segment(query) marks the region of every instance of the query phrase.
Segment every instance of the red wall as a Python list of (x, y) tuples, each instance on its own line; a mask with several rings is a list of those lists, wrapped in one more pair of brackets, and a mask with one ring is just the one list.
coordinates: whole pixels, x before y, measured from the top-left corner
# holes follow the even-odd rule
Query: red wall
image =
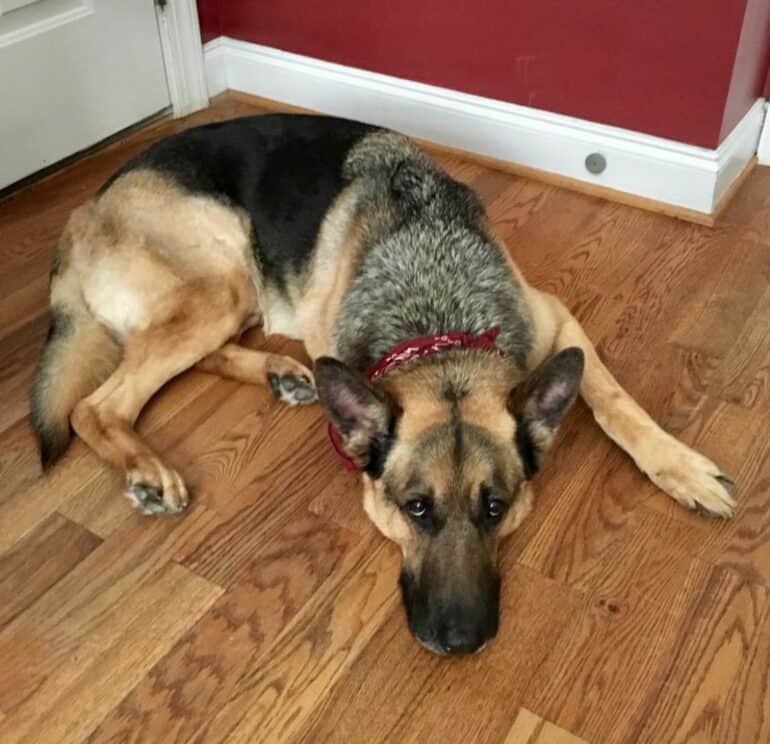
[(198, 0), (204, 39), (225, 35), (309, 56), (648, 133), (713, 148), (762, 92), (766, 69), (770, 2), (761, 0), (474, 0), (227, 0)]
[(764, 84), (768, 71), (768, 62), (770, 58), (770, 0), (748, 0), (733, 68), (733, 72), (720, 133), (720, 139), (724, 138), (734, 127), (759, 96), (765, 96)]

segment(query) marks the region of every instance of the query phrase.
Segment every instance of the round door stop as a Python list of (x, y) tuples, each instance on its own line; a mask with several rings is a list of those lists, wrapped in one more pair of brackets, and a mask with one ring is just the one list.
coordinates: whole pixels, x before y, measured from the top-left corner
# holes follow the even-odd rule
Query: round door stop
[(600, 174), (606, 169), (606, 159), (601, 153), (591, 153), (586, 157), (585, 164), (588, 171), (593, 174)]

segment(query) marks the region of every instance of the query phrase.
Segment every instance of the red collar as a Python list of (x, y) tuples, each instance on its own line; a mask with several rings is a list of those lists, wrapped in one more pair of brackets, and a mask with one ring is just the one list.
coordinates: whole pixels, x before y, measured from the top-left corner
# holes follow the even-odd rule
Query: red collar
[[(476, 336), (460, 332), (454, 332), (433, 336), (428, 336), (412, 339), (397, 346), (365, 372), (366, 378), (371, 382), (384, 376), (396, 368), (401, 367), (417, 359), (421, 359), (438, 353), (455, 349), (477, 349), (502, 356), (504, 352), (494, 343), (500, 331), (499, 326), (495, 326), (486, 332)], [(340, 437), (336, 430), (329, 423), (328, 434), (332, 446), (342, 461), (346, 470), (351, 471), (359, 468), (344, 451)]]

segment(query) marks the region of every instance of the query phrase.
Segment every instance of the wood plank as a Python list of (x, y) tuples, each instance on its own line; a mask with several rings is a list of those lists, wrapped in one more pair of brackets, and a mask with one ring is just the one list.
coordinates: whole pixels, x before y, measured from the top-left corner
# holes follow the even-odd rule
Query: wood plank
[[(768, 322), (770, 318), (770, 288), (763, 294), (746, 321), (732, 348), (719, 368), (718, 375), (709, 388), (709, 393), (723, 400), (750, 408), (768, 401), (767, 391), (770, 386), (770, 336), (767, 332)], [(764, 410), (769, 410), (765, 405)]]
[(587, 744), (585, 740), (578, 737), (550, 722), (546, 721), (532, 712), (522, 707), (519, 711), (512, 727), (505, 739), (504, 744)]
[[(522, 701), (527, 708), (538, 711), (543, 717), (587, 740), (608, 744), (635, 741), (645, 718), (644, 693), (656, 695), (663, 691), (661, 669), (671, 651), (675, 636), (681, 630), (688, 605), (707, 583), (710, 569), (706, 563), (692, 562), (686, 581), (672, 603), (646, 603), (642, 597), (632, 604), (631, 600), (617, 596), (613, 602), (594, 601), (572, 621), (557, 643), (555, 651), (532, 679)], [(676, 691), (663, 697), (680, 699)]]
[[(694, 298), (694, 307), (676, 327), (669, 338), (678, 345), (711, 354), (725, 355), (729, 353), (765, 292), (770, 281), (770, 251), (765, 248), (764, 242), (751, 231), (732, 231), (729, 241), (729, 250), (724, 250), (719, 270), (714, 276), (714, 280), (704, 283)], [(729, 306), (729, 313), (724, 309)]]
[[(497, 637), (490, 643), (489, 652), (449, 662), (414, 646), (414, 640), (404, 631), (405, 617), (402, 607), (396, 608), (325, 704), (319, 705), (302, 738), (308, 741), (354, 741), (362, 720), (367, 720), (367, 742), (411, 741), (454, 741), (499, 742), (510, 727), (519, 701), (529, 681), (553, 650), (571, 616), (584, 605), (581, 597), (525, 568), (513, 567), (506, 574), (503, 585), (501, 615), (503, 621)], [(472, 716), (450, 716), (446, 711), (461, 710), (474, 711)], [(538, 617), (538, 623), (531, 622), (532, 617)]]
[(758, 443), (764, 433), (764, 428), (745, 434), (745, 418), (749, 416), (751, 422), (757, 417), (741, 409), (741, 418), (744, 428), (730, 427), (734, 435), (732, 441), (743, 445), (744, 465), (738, 475), (741, 484), (739, 514), (721, 530), (712, 534), (702, 550), (702, 555), (714, 564), (728, 568), (750, 582), (770, 586), (770, 442)]
[(313, 601), (278, 637), (271, 650), (270, 663), (253, 670), (244, 676), (228, 702), (206, 725), (206, 740), (211, 741), (253, 742), (258, 739), (269, 741), (285, 741), (295, 739), (314, 709), (330, 694), (334, 686), (361, 654), (396, 603), (399, 561), (393, 549), (381, 545), (356, 556), (355, 581), (338, 583)]
[[(223, 523), (195, 550), (179, 557), (187, 567), (225, 587), (236, 578), (273, 531), (284, 528), (296, 515), (302, 493), (311, 493), (333, 473), (338, 471), (339, 464), (325, 443), (320, 411), (316, 409), (271, 409), (267, 410), (263, 419), (256, 422), (251, 414), (232, 429), (224, 442), (218, 443), (217, 448), (234, 448), (242, 465), (236, 472), (236, 482), (213, 495), (216, 500), (209, 507), (223, 515)], [(284, 425), (292, 420), (302, 428), (295, 426)]]
[(364, 720), (368, 744), (378, 744), (395, 740), (393, 730), (399, 721), (410, 716), (419, 702), (433, 686), (433, 680), (443, 661), (416, 646), (414, 640), (405, 629), (405, 614), (402, 606), (396, 606), (385, 619), (362, 654), (336, 686), (325, 703), (316, 707), (299, 737), (303, 741), (322, 742), (351, 742), (361, 736)]
[(770, 676), (767, 671), (770, 664), (770, 616), (767, 611), (759, 623), (760, 630), (747, 652), (746, 656), (728, 696), (720, 720), (716, 740), (736, 744), (744, 742), (761, 742), (770, 740)]
[(639, 742), (682, 742), (700, 739), (719, 741), (735, 740), (733, 736), (717, 736), (720, 730), (727, 735), (731, 725), (730, 716), (722, 714), (728, 703), (733, 707), (741, 704), (739, 690), (745, 691), (742, 669), (751, 659), (749, 654), (757, 639), (765, 631), (768, 608), (768, 590), (746, 583), (728, 572), (715, 570), (711, 575), (703, 593), (686, 619), (673, 652), (668, 657), (664, 673), (667, 684), (680, 691), (677, 697), (649, 699)]
[(58, 514), (54, 514), (42, 523), (10, 552), (0, 558), (0, 628), (6, 625), (43, 595), (101, 543), (100, 539), (80, 526), (73, 523)]
[(21, 420), (0, 434), (0, 472), (2, 476), (0, 480), (0, 502), (4, 501), (14, 494), (23, 489), (40, 476), (41, 470), (36, 444), (32, 430), (27, 420)]
[(77, 664), (63, 663), (56, 665), (30, 696), (11, 710), (0, 726), (0, 740), (9, 743), (27, 741), (81, 742), (132, 687), (136, 685), (154, 664), (215, 600), (222, 590), (176, 564), (169, 564), (162, 569), (156, 579), (143, 585), (130, 596), (128, 606), (119, 606), (119, 611), (128, 622), (115, 624), (103, 636), (95, 627), (76, 651)]
[[(239, 579), (151, 670), (143, 680), (100, 725), (90, 738), (90, 742), (129, 741), (188, 741), (199, 730), (205, 731), (213, 712), (226, 705), (235, 692), (240, 679), (265, 663), (275, 641), (317, 591), (339, 581), (350, 568), (349, 554), (356, 541), (352, 535), (309, 516), (299, 519), (261, 551)], [(179, 700), (195, 702), (189, 705), (176, 705)]]
[(18, 330), (5, 336), (0, 341), (0, 394), (7, 403), (0, 411), (0, 432), (4, 431), (25, 418), (29, 412), (29, 396), (35, 363), (47, 333), (48, 323), (47, 314), (41, 314), (29, 322), (22, 324)]
[[(755, 642), (767, 604), (767, 589), (746, 584), (730, 573), (695, 560), (681, 589), (673, 599), (665, 604), (645, 603), (614, 609), (608, 605), (596, 607), (561, 638), (559, 651), (544, 665), (523, 703), (563, 727), (591, 741), (612, 742), (641, 741), (673, 741), (680, 722), (662, 721), (650, 722), (651, 711), (671, 705), (679, 708), (678, 717), (696, 716), (704, 704), (712, 721), (718, 720), (734, 685), (742, 684), (737, 671), (749, 657), (748, 650)], [(682, 652), (690, 664), (699, 665), (705, 670), (690, 690), (686, 679), (675, 671), (683, 664), (672, 661)], [(726, 632), (741, 639), (727, 644), (722, 635), (716, 640), (703, 637), (715, 631), (703, 629), (700, 624), (723, 624)], [(720, 691), (714, 690), (710, 675), (721, 680)], [(697, 652), (689, 645), (700, 643)], [(628, 696), (627, 690), (639, 692)], [(709, 689), (704, 693), (701, 682)]]
[[(90, 553), (34, 603), (0, 631), (0, 655), (6, 663), (0, 667), (0, 709), (9, 714), (33, 701), (41, 689), (46, 689), (52, 672), (74, 673), (73, 666), (65, 661), (76, 656), (84, 664), (108, 649), (123, 634), (149, 601), (144, 591), (153, 591), (179, 544), (194, 540), (212, 526), (212, 516), (201, 507), (197, 507), (183, 520), (159, 520), (130, 523)], [(184, 582), (194, 587), (207, 585), (197, 579)]]

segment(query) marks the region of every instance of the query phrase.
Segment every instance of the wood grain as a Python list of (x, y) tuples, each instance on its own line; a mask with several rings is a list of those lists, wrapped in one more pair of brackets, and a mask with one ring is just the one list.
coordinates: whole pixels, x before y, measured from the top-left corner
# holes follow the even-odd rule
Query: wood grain
[(24, 539), (16, 544), (14, 548), (0, 557), (0, 596), (5, 599), (0, 608), (0, 629), (7, 624), (44, 594), (101, 543), (100, 539), (88, 531), (57, 514), (53, 514), (50, 518), (41, 523)]
[(28, 699), (14, 706), (0, 728), (0, 737), (5, 742), (39, 741), (43, 738), (58, 742), (79, 742), (118, 704), (125, 693), (141, 681), (157, 659), (161, 658), (178, 637), (207, 609), (221, 591), (177, 564), (169, 564), (161, 571), (156, 581), (147, 584), (131, 596), (132, 602), (106, 617), (112, 619), (119, 614), (129, 622), (110, 623), (103, 636), (99, 631), (105, 626), (91, 627), (75, 655), (76, 663), (62, 659), (35, 689)]
[[(213, 712), (226, 705), (238, 686), (240, 679), (252, 669), (258, 667), (284, 629), (303, 609), (309, 600), (324, 586), (328, 589), (332, 580), (338, 583), (348, 566), (343, 560), (356, 544), (353, 536), (308, 515), (293, 523), (258, 554), (242, 574), (132, 692), (120, 704), (91, 737), (91, 741), (174, 741), (191, 739), (196, 731), (206, 728)], [(195, 706), (179, 705), (181, 700), (195, 701)]]
[[(288, 409), (275, 404), (265, 391), (191, 370), (170, 383), (150, 403), (137, 424), (145, 437), (188, 479), (196, 499), (184, 518), (153, 519), (140, 516), (121, 498), (121, 480), (76, 440), (60, 465), (41, 478), (30, 430), (26, 392), (47, 323), (47, 270), (57, 236), (70, 210), (89, 196), (114, 169), (149, 143), (187, 126), (262, 111), (254, 102), (223, 95), (209, 109), (182, 121), (160, 121), (0, 200), (0, 687), (0, 742), (65, 742), (479, 742), (518, 744), (615, 744), (689, 741), (736, 744), (770, 741), (770, 442), (766, 434), (770, 402), (770, 169), (754, 168), (712, 230), (503, 172), (456, 153), (438, 155), (451, 174), (475, 187), (489, 207), (491, 221), (532, 283), (562, 295), (623, 385), (668, 429), (705, 452), (736, 478), (739, 507), (734, 521), (719, 524), (683, 511), (653, 487), (599, 430), (583, 403), (573, 409), (537, 479), (535, 511), (501, 549), (501, 630), (483, 654), (446, 660), (420, 649), (408, 632), (397, 589), (399, 554), (377, 534), (362, 510), (359, 478), (343, 471), (328, 445), (319, 408)], [(299, 344), (252, 332), (245, 343), (304, 358)]]
[(586, 744), (583, 740), (545, 720), (523, 707), (519, 711), (512, 727), (505, 739), (504, 744)]
[(747, 583), (728, 573), (717, 569), (711, 574), (700, 599), (688, 613), (688, 633), (681, 636), (667, 660), (663, 672), (667, 684), (683, 692), (678, 698), (658, 698), (651, 700), (645, 716), (646, 720), (639, 742), (669, 741), (673, 743), (698, 740), (735, 741), (729, 714), (721, 715), (731, 697), (743, 698), (745, 693), (744, 670), (750, 659), (750, 651), (764, 633), (768, 606), (768, 589)]

